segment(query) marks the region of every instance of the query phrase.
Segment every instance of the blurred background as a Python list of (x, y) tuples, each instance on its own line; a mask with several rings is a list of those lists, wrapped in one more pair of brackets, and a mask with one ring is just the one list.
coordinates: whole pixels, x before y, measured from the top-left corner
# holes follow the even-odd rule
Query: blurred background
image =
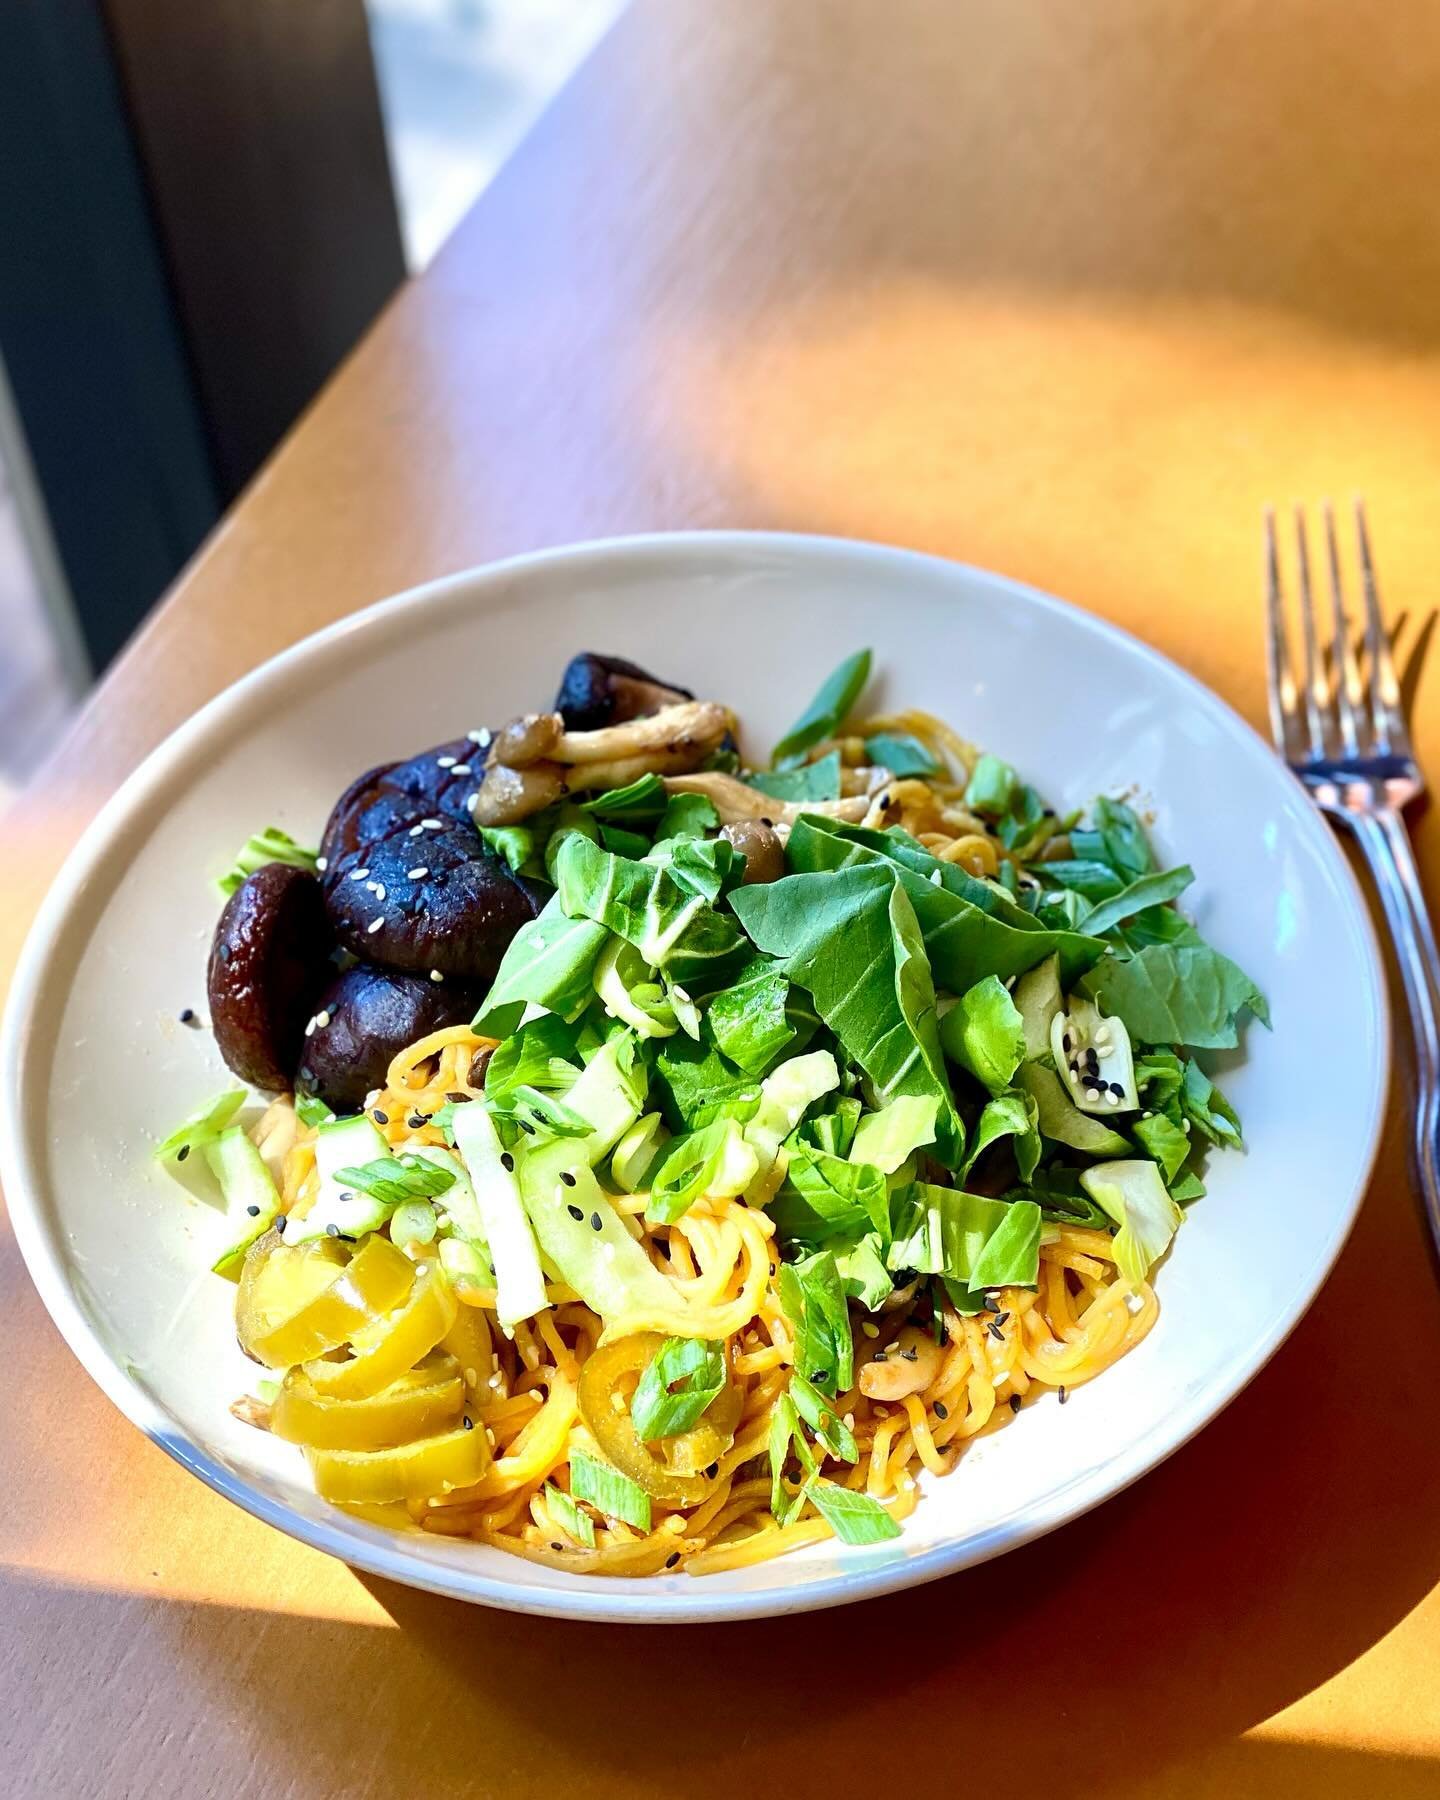
[(0, 419), (0, 805), (32, 775), (86, 691), (408, 273), (426, 265), (544, 107), (624, 6), (625, 0), (7, 0), (0, 7)]

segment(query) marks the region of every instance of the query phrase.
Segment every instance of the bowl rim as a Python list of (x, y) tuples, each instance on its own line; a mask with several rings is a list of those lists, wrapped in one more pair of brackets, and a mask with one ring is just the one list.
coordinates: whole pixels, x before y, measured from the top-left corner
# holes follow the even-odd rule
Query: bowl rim
[(1350, 1235), (1374, 1170), (1384, 1125), (1392, 1051), (1389, 999), (1374, 925), (1354, 871), (1317, 808), (1295, 812), (1343, 899), (1365, 966), (1367, 1011), (1379, 1054), (1372, 1062), (1366, 1148), (1359, 1177), (1328, 1242), (1320, 1246), (1308, 1280), (1232, 1368), (1173, 1411), (1164, 1429), (1133, 1445), (1124, 1456), (1058, 1485), (1042, 1502), (970, 1539), (867, 1565), (863, 1557), (799, 1588), (728, 1592), (691, 1581), (693, 1596), (658, 1583), (591, 1582), (575, 1590), (533, 1588), (476, 1571), (431, 1567), (409, 1558), (406, 1537), (334, 1511), (326, 1520), (311, 1520), (230, 1472), (175, 1427), (160, 1405), (111, 1357), (71, 1291), (44, 1217), (44, 1182), (35, 1143), (45, 1109), (31, 1105), (28, 1045), (58, 946), (86, 891), (129, 825), (185, 773), (194, 752), (227, 729), (253, 696), (410, 614), (457, 604), (479, 584), (493, 585), (593, 559), (686, 555), (722, 559), (769, 552), (793, 559), (830, 555), (893, 569), (897, 561), (935, 573), (957, 574), (978, 587), (1073, 621), (1179, 682), (1226, 733), (1279, 764), (1272, 746), (1220, 696), (1162, 652), (1113, 622), (1011, 577), (940, 555), (835, 535), (726, 529), (646, 533), (589, 540), (527, 552), (452, 573), (367, 605), (287, 646), (217, 693), (149, 752), (84, 829), (43, 899), (19, 955), (0, 1033), (0, 1182), (19, 1250), (50, 1317), (82, 1367), (120, 1411), (166, 1453), (219, 1494), (286, 1534), (368, 1573), (442, 1595), (532, 1615), (621, 1623), (711, 1623), (823, 1609), (883, 1595), (974, 1566), (1041, 1536), (1114, 1496), (1164, 1461), (1228, 1406), (1266, 1365), (1312, 1304)]

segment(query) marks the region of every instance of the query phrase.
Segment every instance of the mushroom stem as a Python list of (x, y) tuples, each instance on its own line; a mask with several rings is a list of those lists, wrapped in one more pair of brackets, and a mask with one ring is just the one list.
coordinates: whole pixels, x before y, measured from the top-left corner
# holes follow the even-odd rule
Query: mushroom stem
[(768, 820), (772, 825), (793, 824), (803, 813), (818, 814), (851, 823), (858, 822), (868, 809), (869, 800), (863, 795), (831, 801), (783, 802), (752, 788), (732, 775), (717, 770), (666, 777), (667, 791), (703, 794), (714, 803), (722, 825), (749, 820)]

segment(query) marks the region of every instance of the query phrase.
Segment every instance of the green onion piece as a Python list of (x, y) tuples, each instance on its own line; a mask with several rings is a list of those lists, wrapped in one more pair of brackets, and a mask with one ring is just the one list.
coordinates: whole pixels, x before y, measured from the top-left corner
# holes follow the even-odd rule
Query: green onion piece
[(722, 1344), (700, 1339), (670, 1338), (664, 1343), (643, 1372), (631, 1399), (631, 1419), (639, 1438), (648, 1442), (674, 1436), (692, 1428), (725, 1387), (726, 1377)]
[(219, 879), (218, 886), (227, 897), (235, 892), (247, 877), (268, 864), (281, 863), (314, 873), (317, 867), (318, 853), (303, 847), (282, 830), (272, 825), (248, 839), (225, 874)]
[(586, 1547), (593, 1547), (595, 1542), (594, 1523), (588, 1514), (580, 1510), (573, 1497), (547, 1481), (544, 1491), (547, 1508), (557, 1526), (574, 1541)]
[(570, 1460), (571, 1491), (574, 1499), (588, 1501), (608, 1518), (617, 1519), (647, 1533), (651, 1528), (651, 1498), (633, 1481), (608, 1465), (580, 1451), (574, 1451)]
[(777, 744), (772, 754), (772, 768), (781, 769), (803, 762), (807, 751), (816, 744), (835, 735), (858, 700), (870, 674), (871, 652), (866, 648), (844, 660), (827, 678), (802, 715)]
[(247, 1097), (247, 1089), (241, 1088), (222, 1093), (198, 1110), (158, 1145), (155, 1154), (157, 1160), (182, 1160), (194, 1151), (216, 1140), (231, 1123)]
[(827, 1453), (839, 1460), (850, 1463), (858, 1462), (858, 1447), (852, 1432), (817, 1388), (797, 1373), (792, 1376), (790, 1391), (797, 1411)]
[[(818, 1475), (818, 1463), (801, 1430), (795, 1403), (788, 1391), (780, 1396), (773, 1409), (768, 1442), (768, 1450), (771, 1469), (771, 1512), (782, 1526), (796, 1516), (805, 1503), (810, 1482)], [(793, 1447), (806, 1475), (806, 1481), (794, 1496), (788, 1494), (783, 1482), (783, 1475)]]
[(294, 1106), (297, 1117), (302, 1124), (308, 1127), (316, 1127), (329, 1122), (337, 1116), (317, 1095), (300, 1094), (295, 1097)]
[(455, 1172), (418, 1157), (397, 1158), (381, 1157), (361, 1166), (347, 1166), (336, 1171), (336, 1182), (342, 1187), (366, 1193), (386, 1204), (397, 1205), (409, 1200), (433, 1198), (445, 1192), (455, 1181)]
[(402, 1201), (390, 1218), (390, 1237), (397, 1245), (414, 1244), (424, 1245), (433, 1241), (437, 1233), (438, 1223), (433, 1206), (425, 1198)]
[(977, 758), (964, 797), (964, 804), (974, 811), (990, 816), (1001, 816), (1009, 810), (1019, 785), (1018, 777), (1013, 767), (990, 753), (986, 753)]
[(850, 1545), (866, 1545), (895, 1538), (900, 1535), (900, 1527), (887, 1510), (873, 1497), (865, 1493), (845, 1488), (827, 1480), (817, 1479), (809, 1484), (808, 1496), (840, 1541)]

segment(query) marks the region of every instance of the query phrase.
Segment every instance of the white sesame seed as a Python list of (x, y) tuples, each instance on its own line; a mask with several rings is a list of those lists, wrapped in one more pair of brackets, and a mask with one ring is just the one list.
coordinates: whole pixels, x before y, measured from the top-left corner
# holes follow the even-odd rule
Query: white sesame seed
[(331, 1014), (327, 1009), (323, 1009), (315, 1015), (314, 1023), (317, 1028), (325, 1028), (331, 1023)]
[(382, 903), (386, 897), (386, 889), (384, 883), (377, 883), (374, 887), (375, 898)]
[(879, 1334), (879, 1327), (868, 1321), (862, 1321), (862, 1330), (866, 1337), (872, 1339), (878, 1338)]
[(422, 828), (419, 824), (409, 829), (408, 835), (412, 838), (420, 836)]
[(456, 777), (467, 776), (471, 773), (471, 765), (467, 763), (458, 763), (454, 765), (452, 772)]
[(443, 821), (434, 817), (424, 819), (420, 823), (422, 829), (433, 830), (439, 830), (444, 829)]
[(1128, 1311), (1133, 1315), (1138, 1314), (1144, 1307), (1143, 1297), (1133, 1293), (1126, 1296), (1125, 1303)]
[(1182, 1131), (1188, 1136), (1192, 1130), (1192, 1121), (1186, 1118), (1182, 1123)]
[(937, 867), (932, 873), (929, 879), (932, 886), (933, 885), (937, 887), (943, 886), (941, 870)]
[(456, 757), (449, 755), (442, 755), (437, 758), (437, 766), (442, 769), (452, 769), (455, 765), (457, 761)]
[(382, 916), (374, 919), (366, 928), (368, 934), (373, 934), (383, 926), (384, 921)]
[(312, 1036), (317, 1028), (317, 1019), (313, 1016), (307, 1023), (304, 1029), (304, 1035), (308, 1038)]
[(1091, 1086), (1087, 1086), (1084, 1090), (1085, 1097), (1087, 1101), (1094, 1102), (1100, 1098), (1100, 1092), (1098, 1088)]
[(428, 875), (429, 871), (428, 866), (421, 865), (407, 871), (407, 878), (412, 881), (424, 879)]
[(439, 983), (443, 981), (443, 973), (437, 969), (432, 969), (429, 973), (429, 978), (432, 982)]
[(482, 748), (488, 746), (491, 741), (492, 733), (488, 728), (481, 728), (467, 733), (467, 738)]
[(1105, 1060), (1111, 1057), (1114, 1053), (1114, 1046), (1107, 1043), (1097, 1048), (1097, 1055), (1099, 1060)]
[(1105, 1095), (1106, 1104), (1111, 1107), (1117, 1107), (1119, 1103), (1119, 1096), (1108, 1090)]
[(354, 881), (364, 882), (368, 877), (370, 872), (367, 866), (351, 871), (350, 878)]
[(317, 872), (325, 872), (328, 866), (327, 858), (323, 856), (318, 856), (316, 860), (316, 866)]
[(466, 810), (473, 814), (475, 812), (479, 799), (479, 791), (469, 796), (466, 802)]

